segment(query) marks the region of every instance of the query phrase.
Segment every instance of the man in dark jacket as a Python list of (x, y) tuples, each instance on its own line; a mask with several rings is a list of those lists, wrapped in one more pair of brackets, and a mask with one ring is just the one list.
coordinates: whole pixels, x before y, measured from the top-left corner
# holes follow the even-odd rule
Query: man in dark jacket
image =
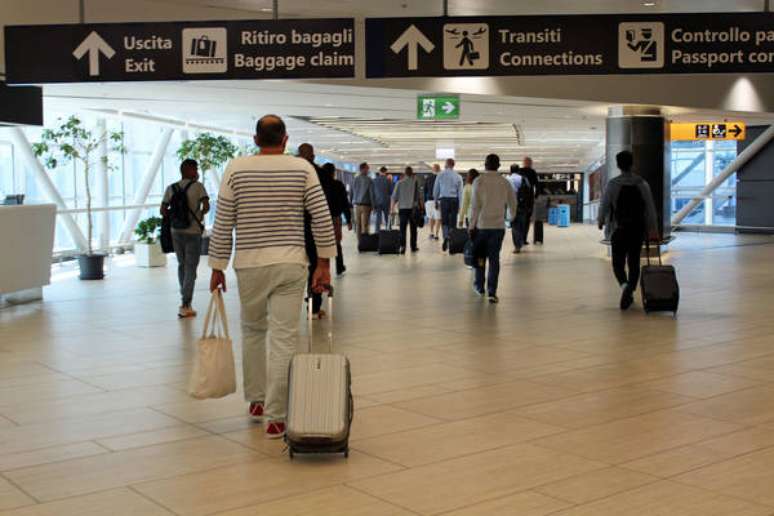
[[(537, 172), (533, 168), (533, 161), (531, 157), (524, 157), (520, 170), (520, 174), (527, 179), (533, 191), (533, 195), (532, 196), (533, 200), (538, 198), (540, 194), (541, 188)], [(526, 221), (526, 227), (523, 236), (523, 241), (524, 245), (529, 245), (528, 240), (529, 226), (533, 213), (533, 207), (530, 207)]]
[[(304, 143), (299, 148), (299, 156), (310, 162), (317, 172), (319, 181), (326, 198), (333, 221), (337, 244), (337, 275), (341, 275), (346, 270), (344, 266), (341, 245), (341, 220), (343, 215), (347, 222), (349, 229), (352, 230), (351, 211), (345, 185), (335, 179), (335, 165), (327, 163), (320, 167), (314, 163), (314, 150), (312, 144)], [(311, 287), (312, 278), (317, 260), (317, 251), (311, 227), (311, 218), (309, 214), (305, 213), (304, 227), (306, 252), (309, 259), (309, 285), (308, 290), (311, 296), (313, 305), (313, 313), (319, 318), (323, 318), (326, 313), (321, 310), (322, 302), (322, 295), (313, 291)]]

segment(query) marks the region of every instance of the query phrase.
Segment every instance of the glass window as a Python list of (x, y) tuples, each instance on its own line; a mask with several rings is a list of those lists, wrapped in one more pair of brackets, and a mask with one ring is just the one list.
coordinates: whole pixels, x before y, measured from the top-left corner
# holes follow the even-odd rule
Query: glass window
[[(706, 151), (704, 142), (685, 142), (679, 141), (672, 144), (671, 162), (672, 166), (671, 174), (672, 180), (672, 216), (678, 212), (696, 196), (700, 193), (705, 184), (705, 173)], [(704, 206), (701, 202), (684, 220), (684, 224), (704, 224)]]
[[(733, 174), (716, 189), (712, 197), (712, 224), (717, 225), (736, 225), (736, 174)], [(719, 141), (714, 144), (713, 178), (719, 175), (737, 158), (737, 143), (734, 141)]]
[(0, 202), (7, 195), (22, 193), (17, 187), (14, 172), (14, 159), (13, 148), (9, 142), (0, 140)]

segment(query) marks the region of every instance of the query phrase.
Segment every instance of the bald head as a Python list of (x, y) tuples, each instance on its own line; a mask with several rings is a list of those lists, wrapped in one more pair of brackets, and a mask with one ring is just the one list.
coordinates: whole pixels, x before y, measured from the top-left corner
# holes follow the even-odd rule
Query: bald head
[(432, 169), (435, 174), (437, 174), (439, 173), (441, 169), (439, 164), (433, 164)]
[(523, 160), (523, 167), (526, 168), (532, 168), (533, 166), (533, 161), (531, 157), (525, 157)]
[(287, 141), (287, 135), (285, 123), (279, 116), (270, 114), (263, 117), (257, 122), (255, 140), (256, 145), (262, 148), (275, 148), (284, 147)]
[(312, 145), (308, 143), (302, 143), (298, 148), (298, 156), (312, 163), (313, 163), (315, 158), (314, 149)]

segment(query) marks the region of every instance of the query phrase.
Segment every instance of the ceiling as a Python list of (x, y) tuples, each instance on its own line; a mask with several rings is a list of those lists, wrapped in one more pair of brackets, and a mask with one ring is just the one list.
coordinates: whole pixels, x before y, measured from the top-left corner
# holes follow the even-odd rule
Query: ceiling
[[(515, 15), (615, 13), (761, 11), (765, 0), (476, 0), (448, 0), (448, 15), (453, 16), (486, 15)], [(394, 17), (443, 16), (443, 0), (316, 0), (312, 3), (305, 0), (279, 0), (279, 13), (281, 17)], [(273, 0), (153, 0), (154, 3), (183, 4), (224, 9), (231, 9), (270, 15)]]

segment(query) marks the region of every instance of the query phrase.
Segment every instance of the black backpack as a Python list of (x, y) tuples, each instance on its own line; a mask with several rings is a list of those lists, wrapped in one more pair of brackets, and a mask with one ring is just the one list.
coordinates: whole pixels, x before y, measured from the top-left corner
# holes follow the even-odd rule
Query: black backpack
[(517, 193), (518, 211), (523, 212), (532, 212), (534, 205), (534, 192), (528, 180), (523, 177)]
[(201, 228), (201, 222), (194, 216), (190, 208), (187, 193), (188, 189), (195, 183), (191, 180), (186, 186), (182, 188), (176, 183), (172, 185), (172, 195), (169, 204), (169, 210), (171, 227), (175, 229), (185, 229), (190, 228), (192, 217)]
[(645, 203), (642, 194), (638, 185), (623, 185), (619, 193), (614, 210), (614, 217), (619, 228), (642, 230), (645, 226)]

